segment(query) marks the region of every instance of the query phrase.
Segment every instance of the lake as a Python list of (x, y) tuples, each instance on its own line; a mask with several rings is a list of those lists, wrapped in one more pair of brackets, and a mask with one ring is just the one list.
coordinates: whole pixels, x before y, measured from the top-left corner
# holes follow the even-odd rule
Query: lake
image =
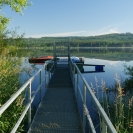
[[(133, 52), (132, 48), (88, 48), (72, 48), (71, 51), (71, 55), (73, 56), (84, 57), (85, 59), (85, 64), (105, 65), (104, 70), (106, 72), (92, 73), (84, 73), (82, 74), (83, 76), (87, 81), (91, 88), (97, 91), (96, 95), (98, 98), (102, 98), (102, 92), (101, 85), (104, 81), (104, 84), (108, 87), (114, 85), (114, 84), (116, 81), (117, 80), (123, 81), (124, 79), (128, 77), (124, 72), (124, 64), (133, 66), (132, 65), (133, 63)], [(43, 65), (34, 64), (36, 65), (30, 64), (28, 62), (28, 57), (24, 57), (23, 60), (22, 66), (24, 67), (27, 72), (23, 72), (21, 76), (21, 80), (23, 83), (31, 76), (36, 73), (39, 68), (43, 67)], [(37, 51), (35, 56), (52, 55), (53, 55), (52, 50), (45, 51), (45, 52), (42, 50), (38, 51)], [(39, 84), (39, 78), (40, 77), (36, 78), (32, 85), (32, 91), (34, 92)], [(31, 106), (37, 108), (38, 104), (40, 100), (40, 96), (39, 93)], [(95, 67), (91, 66), (85, 66), (84, 69), (86, 71), (94, 71), (95, 69)], [(91, 104), (91, 99), (90, 101), (89, 96), (88, 94), (87, 102), (88, 106)], [(90, 111), (91, 116), (96, 117), (94, 116), (97, 115)], [(95, 125), (99, 124), (96, 121)], [(98, 91), (95, 89), (99, 87)], [(45, 91), (46, 90), (43, 90), (43, 95)], [(79, 106), (81, 107), (80, 103), (79, 101)], [(81, 113), (83, 112), (81, 111), (80, 111)]]
[[(94, 85), (95, 83), (95, 76), (100, 84), (101, 80), (102, 78), (106, 83), (107, 85), (111, 85), (114, 83), (114, 79), (116, 74), (116, 72), (121, 80), (121, 78), (123, 79), (127, 77), (124, 72), (124, 64), (131, 65), (133, 64), (133, 49), (131, 48), (72, 48), (70, 51), (72, 56), (84, 57), (85, 59), (85, 64), (105, 65), (104, 69), (105, 71), (106, 72), (98, 73), (91, 73), (83, 74), (83, 75), (90, 84), (91, 81)], [(24, 71), (21, 76), (23, 84), (29, 77), (29, 73), (31, 77), (37, 70), (43, 66), (44, 65), (37, 65), (29, 64), (28, 61), (28, 57), (24, 57), (23, 61), (22, 66), (28, 69), (28, 73), (27, 75)], [(51, 50), (43, 51), (43, 49), (41, 50), (33, 50), (34, 56), (38, 56), (37, 57), (45, 55), (53, 55), (53, 50)], [(83, 68), (86, 71), (92, 71), (96, 68), (89, 66), (87, 66)]]

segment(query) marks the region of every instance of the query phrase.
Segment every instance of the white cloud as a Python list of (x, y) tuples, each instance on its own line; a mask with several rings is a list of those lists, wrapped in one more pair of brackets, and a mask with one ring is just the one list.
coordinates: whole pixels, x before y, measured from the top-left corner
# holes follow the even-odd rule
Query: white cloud
[(109, 25), (105, 27), (103, 27), (94, 31), (90, 31), (86, 32), (87, 36), (93, 36), (100, 35), (109, 34), (116, 33), (120, 33), (120, 26), (121, 26), (125, 23), (118, 23), (114, 25)]
[(40, 38), (41, 37), (58, 37), (71, 36), (77, 36), (81, 34), (87, 32), (85, 31), (78, 31), (76, 32), (66, 32), (60, 33), (56, 33), (52, 34), (54, 33), (50, 34), (42, 34), (34, 35), (30, 35), (26, 36), (27, 38), (30, 37)]
[(109, 34), (116, 33), (120, 33), (119, 26), (120, 26), (124, 23), (119, 23), (121, 24), (111, 25), (107, 26), (100, 29), (98, 29), (93, 31), (85, 30), (87, 31), (84, 30), (80, 31), (76, 31), (68, 32), (58, 33), (44, 34), (30, 35), (25, 36), (28, 38), (29, 37), (37, 38), (44, 37), (62, 37), (67, 36), (65, 37), (70, 36), (93, 36), (100, 35)]
[(113, 66), (117, 66), (119, 62), (117, 61), (110, 61), (109, 64)]
[(111, 61), (98, 59), (95, 59), (94, 62), (99, 62), (103, 64), (108, 64), (114, 66), (116, 66), (121, 62), (117, 61)]
[(111, 29), (110, 28), (109, 33), (118, 33), (120, 32), (116, 29), (118, 28), (113, 28), (115, 29)]
[(113, 33), (120, 33), (118, 29), (118, 28), (115, 27), (115, 28), (112, 26), (107, 26), (109, 27), (105, 27), (103, 28), (98, 30), (91, 33), (88, 34), (95, 36), (98, 35), (110, 34)]

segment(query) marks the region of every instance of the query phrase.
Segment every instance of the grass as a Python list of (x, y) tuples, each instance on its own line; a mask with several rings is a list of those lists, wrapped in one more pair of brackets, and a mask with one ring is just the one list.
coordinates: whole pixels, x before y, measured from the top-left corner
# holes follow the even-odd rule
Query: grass
[[(19, 79), (20, 70), (21, 58), (19, 58), (16, 56), (11, 56), (13, 55), (9, 53), (15, 53), (16, 49), (17, 48), (13, 47), (8, 46), (3, 48), (1, 53), (0, 56), (0, 107), (18, 90), (21, 84), (20, 80)], [(20, 115), (24, 108), (23, 101), (24, 101), (24, 97), (23, 94), (19, 96), (9, 107), (0, 117), (0, 132), (2, 133), (6, 133), (11, 132), (12, 129), (20, 116)], [(23, 131), (23, 123), (19, 128), (17, 132)]]
[[(98, 85), (98, 81), (96, 77), (95, 79), (96, 85), (95, 94), (100, 102), (102, 106), (106, 112), (108, 116), (112, 122), (118, 133), (133, 133), (133, 92), (130, 91), (130, 94), (129, 91), (124, 91), (124, 87), (123, 89), (121, 85), (122, 84), (119, 79), (119, 77), (116, 73), (115, 78), (115, 85), (112, 87), (107, 87), (105, 82), (102, 79), (101, 81), (101, 85)], [(103, 96), (99, 97), (98, 91), (99, 93), (99, 88), (101, 92), (102, 91), (101, 95)], [(102, 120), (100, 120), (100, 124), (102, 124)], [(93, 90), (94, 92), (94, 89)]]

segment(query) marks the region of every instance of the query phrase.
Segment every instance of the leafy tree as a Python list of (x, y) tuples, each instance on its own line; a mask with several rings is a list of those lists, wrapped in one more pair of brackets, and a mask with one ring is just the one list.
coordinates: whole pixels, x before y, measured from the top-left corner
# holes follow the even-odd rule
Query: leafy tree
[[(15, 31), (9, 31), (7, 30), (7, 26), (10, 20), (10, 18), (7, 18), (4, 14), (0, 14), (0, 86), (0, 107), (10, 98), (12, 94), (13, 94), (20, 88), (21, 84), (19, 77), (21, 73), (20, 64), (21, 66), (21, 58), (19, 58), (16, 52), (17, 51), (17, 47), (21, 45), (22, 43), (22, 36), (18, 36), (15, 29)], [(7, 133), (11, 132), (12, 129), (16, 123), (22, 112), (24, 108), (23, 102), (24, 100), (24, 96), (22, 95), (20, 95), (10, 106), (0, 117), (0, 133)], [(21, 14), (23, 9), (30, 4), (29, 0), (0, 0), (0, 9), (1, 11), (4, 6), (9, 6), (12, 10)], [(22, 123), (17, 132), (21, 132), (25, 129), (23, 127), (24, 123)]]
[(4, 15), (0, 15), (0, 30), (1, 32), (5, 29), (9, 22), (9, 18), (4, 17)]
[[(1, 11), (3, 7), (6, 6), (10, 6), (12, 10), (16, 11), (14, 12), (22, 13), (22, 10), (31, 4), (29, 1), (30, 0), (0, 0), (0, 9)], [(0, 14), (0, 34), (4, 29), (5, 31), (5, 29), (8, 24), (10, 19), (5, 16), (3, 15), (5, 14)]]

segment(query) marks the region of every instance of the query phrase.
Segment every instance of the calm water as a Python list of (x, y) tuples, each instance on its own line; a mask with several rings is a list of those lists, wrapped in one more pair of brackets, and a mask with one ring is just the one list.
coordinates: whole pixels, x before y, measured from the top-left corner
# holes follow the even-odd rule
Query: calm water
[[(100, 87), (101, 84), (101, 80), (105, 81), (106, 85), (109, 86), (113, 85), (115, 82), (115, 77), (116, 73), (118, 75), (120, 80), (122, 80), (126, 78), (127, 76), (124, 72), (124, 64), (131, 65), (133, 64), (133, 49), (131, 48), (112, 48), (108, 49), (100, 48), (101, 49), (93, 48), (75, 48), (71, 49), (71, 55), (74, 56), (85, 57), (85, 64), (89, 64), (104, 65), (106, 66), (104, 68), (105, 72), (97, 73), (88, 73), (82, 74), (85, 78), (89, 84), (89, 85), (93, 84), (94, 88), (96, 84), (96, 78), (98, 82), (97, 82)], [(28, 61), (28, 57), (25, 57), (23, 60), (22, 67), (25, 68), (26, 72), (25, 70), (21, 75), (21, 79), (22, 83), (23, 83), (29, 79), (29, 77), (30, 77), (36, 73), (38, 69), (39, 69), (44, 66), (42, 65), (37, 65), (29, 64)], [(52, 55), (53, 50), (50, 51), (50, 50), (43, 52), (45, 51), (41, 50), (36, 53), (37, 56), (48, 55)], [(35, 79), (32, 86), (32, 88), (34, 92), (36, 88), (39, 83), (39, 77)], [(85, 66), (84, 69), (86, 71), (91, 71), (95, 70), (95, 67), (87, 66)], [(36, 104), (38, 100), (35, 100), (34, 104), (36, 105)], [(34, 50), (33, 53), (35, 52)], [(38, 97), (37, 99), (39, 99)]]
[[(105, 66), (104, 68), (105, 72), (97, 73), (88, 73), (82, 74), (83, 76), (91, 87), (93, 84), (93, 89), (96, 89), (96, 84), (98, 84), (98, 86), (101, 86), (101, 81), (103, 80), (107, 86), (111, 86), (114, 85), (116, 76), (117, 73), (118, 77), (117, 78), (122, 81), (123, 80), (128, 77), (124, 72), (124, 64), (133, 66), (133, 58), (132, 49), (92, 49), (83, 48), (81, 49), (75, 49), (71, 50), (72, 54), (71, 55), (83, 57), (85, 57), (85, 64), (106, 65)], [(28, 58), (24, 58), (22, 65), (22, 66), (27, 68), (27, 72), (23, 72), (21, 76), (21, 80), (23, 83), (36, 72), (39, 68), (43, 67), (43, 65), (33, 65), (28, 63)], [(39, 84), (39, 77), (37, 77), (33, 83), (32, 86), (32, 91), (34, 92)], [(91, 110), (92, 110), (93, 106), (89, 94), (87, 94), (87, 104), (90, 109)], [(40, 95), (38, 94), (32, 105), (33, 107), (37, 107), (38, 104), (40, 100)], [(91, 66), (88, 66), (84, 67), (85, 72), (86, 71), (94, 71), (95, 69), (95, 67)], [(102, 97), (102, 91), (103, 90), (99, 89), (96, 95), (100, 98)], [(90, 111), (91, 116), (95, 119), (97, 114), (94, 111)], [(82, 108), (80, 101), (80, 97), (78, 103), (79, 103), (79, 107)], [(43, 88), (43, 92), (42, 96), (43, 95), (45, 91)], [(82, 109), (80, 111), (81, 115), (82, 113)], [(97, 123), (97, 119), (95, 125), (99, 124)], [(43, 55), (41, 51), (40, 51), (41, 55)], [(47, 55), (50, 55), (52, 55), (52, 53), (50, 54)], [(45, 55), (48, 53), (43, 54)], [(43, 74), (44, 76), (44, 71)], [(82, 87), (82, 82), (81, 85)], [(91, 104), (91, 108), (90, 106)]]
[[(127, 75), (125, 75), (124, 70), (124, 64), (131, 65), (133, 64), (133, 61), (118, 61), (120, 60), (115, 61), (107, 60), (99, 59), (85, 58), (85, 63), (88, 64), (98, 64), (105, 65), (104, 69), (105, 71), (106, 72), (96, 73), (83, 74), (83, 75), (86, 79), (89, 82), (87, 83), (92, 82), (94, 85), (95, 81), (95, 76), (100, 84), (102, 78), (103, 81), (104, 80), (107, 85), (113, 85), (115, 76), (117, 74), (119, 77), (119, 79), (123, 78), (123, 79), (127, 77)], [(85, 67), (85, 70), (92, 70), (95, 68), (93, 67)]]

